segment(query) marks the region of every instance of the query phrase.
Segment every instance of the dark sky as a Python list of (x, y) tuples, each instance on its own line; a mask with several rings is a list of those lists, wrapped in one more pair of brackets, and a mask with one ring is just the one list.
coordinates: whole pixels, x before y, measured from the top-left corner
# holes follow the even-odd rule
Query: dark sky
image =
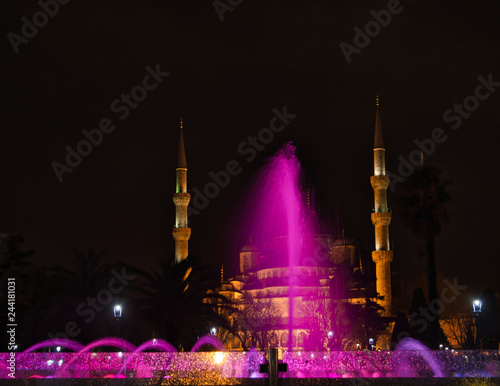
[[(2, 2), (1, 86), (2, 97), (0, 232), (23, 235), (41, 263), (68, 261), (73, 248), (108, 250), (110, 259), (147, 267), (173, 254), (173, 199), (179, 116), (184, 117), (189, 189), (202, 189), (211, 179), (208, 172), (223, 170), (229, 160), (236, 160), (244, 169), (199, 215), (191, 217), (191, 252), (233, 271), (239, 266), (231, 248), (237, 203), (251, 177), (280, 146), (292, 139), (309, 178), (313, 181), (322, 205), (331, 208), (338, 206), (346, 232), (373, 249), (373, 227), (369, 219), (374, 197), (370, 184), (376, 92), (381, 94), (388, 170), (398, 172), (398, 155), (407, 159), (416, 139), (430, 138), (433, 129), (442, 128), (448, 137), (425, 162), (444, 169), (444, 179), (453, 179), (451, 219), (437, 242), (438, 269), (442, 275), (478, 288), (496, 284), (500, 269), (498, 249), (499, 217), (498, 143), (500, 87), (490, 93), (455, 131), (443, 119), (443, 113), (475, 92), (480, 76), (500, 82), (500, 30), (493, 0), (479, 2), (403, 0), (388, 24), (347, 62), (339, 46), (343, 42), (354, 45), (355, 27), (363, 28), (375, 18), (369, 11), (387, 10), (388, 1), (293, 1), (279, 2), (245, 1), (219, 17), (211, 1), (72, 1), (59, 7), (58, 13), (41, 26), (27, 44), (20, 43), (16, 55), (7, 34), (22, 35), (23, 17), (31, 21), (41, 7), (34, 1)], [(81, 130), (97, 129), (102, 118), (110, 118), (117, 127), (60, 183), (50, 164), (65, 161), (67, 145), (74, 148), (84, 137)], [(238, 151), (238, 145), (267, 126), (275, 108), (284, 108), (298, 116), (249, 163)], [(417, 241), (395, 218), (390, 228), (395, 254), (393, 269), (409, 280), (418, 275)], [(113, 101), (142, 83), (148, 65), (170, 73), (124, 120), (109, 107)], [(389, 193), (389, 206), (395, 206), (395, 194)]]

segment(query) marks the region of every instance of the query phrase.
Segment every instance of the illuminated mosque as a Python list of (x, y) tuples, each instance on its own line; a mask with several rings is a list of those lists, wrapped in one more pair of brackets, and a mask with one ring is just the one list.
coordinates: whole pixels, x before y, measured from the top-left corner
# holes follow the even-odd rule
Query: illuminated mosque
[[(283, 248), (287, 242), (287, 237), (274, 237), (265, 251), (248, 236), (248, 244), (243, 246), (239, 254), (239, 274), (230, 279), (221, 278), (221, 293), (235, 302), (241, 313), (232, 321), (240, 336), (238, 340), (233, 336), (220, 336), (227, 348), (235, 350), (253, 347), (278, 347), (295, 350), (320, 348), (328, 345), (328, 340), (337, 340), (334, 317), (330, 311), (333, 302), (348, 302), (352, 304), (364, 304), (369, 296), (382, 307), (381, 315), (392, 320), (391, 267), (393, 256), (389, 241), (389, 225), (392, 217), (387, 204), (387, 191), (389, 179), (385, 169), (385, 150), (382, 132), (379, 101), (377, 96), (374, 143), (374, 171), (370, 181), (374, 194), (374, 210), (371, 217), (375, 232), (375, 247), (372, 253), (372, 259), (375, 264), (375, 283), (363, 283), (360, 278), (365, 272), (354, 240), (345, 236), (343, 231), (337, 236), (330, 234), (310, 234), (303, 236), (303, 242), (311, 247), (306, 249), (315, 256), (300, 255), (294, 267), (278, 263), (268, 257)], [(188, 256), (188, 243), (191, 233), (188, 223), (188, 206), (190, 198), (187, 188), (187, 166), (181, 122), (181, 127), (176, 174), (176, 189), (173, 199), (176, 209), (175, 225), (172, 231), (175, 242), (175, 261), (180, 262)], [(390, 334), (388, 329), (384, 336), (378, 338), (377, 347), (387, 348)], [(307, 216), (314, 215), (308, 190), (307, 195)], [(290, 269), (293, 269), (295, 279), (292, 291), (290, 284)], [(292, 330), (289, 320), (292, 304), (294, 318)], [(255, 334), (256, 323), (264, 331)], [(290, 343), (289, 334), (293, 337)]]

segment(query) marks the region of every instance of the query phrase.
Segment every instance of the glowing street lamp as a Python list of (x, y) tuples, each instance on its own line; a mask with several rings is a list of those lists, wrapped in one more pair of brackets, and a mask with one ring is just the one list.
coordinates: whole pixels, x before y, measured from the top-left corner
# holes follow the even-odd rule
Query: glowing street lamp
[(120, 320), (122, 316), (122, 313), (123, 309), (121, 305), (115, 305), (113, 309), (113, 313), (117, 323), (117, 337), (120, 337)]
[(214, 327), (212, 327), (210, 331), (211, 335), (214, 335), (214, 337), (217, 333), (217, 329)]
[(333, 331), (329, 331), (328, 334), (328, 338), (331, 339), (332, 339), (334, 334)]
[(473, 309), (474, 313), (478, 314), (482, 312), (482, 301), (478, 299), (477, 299), (473, 301)]
[(481, 315), (482, 309), (482, 301), (478, 299), (477, 299), (473, 301), (473, 309), (475, 316), (476, 336), (476, 344), (480, 349), (481, 347), (481, 337), (478, 320), (480, 313)]
[(113, 310), (115, 319), (116, 318), (121, 318), (122, 316), (122, 306), (120, 305), (115, 305)]

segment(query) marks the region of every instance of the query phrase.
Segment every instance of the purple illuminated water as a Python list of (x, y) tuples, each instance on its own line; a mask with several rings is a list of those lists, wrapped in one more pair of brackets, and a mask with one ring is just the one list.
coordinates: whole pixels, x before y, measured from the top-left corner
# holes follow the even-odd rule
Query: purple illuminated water
[[(265, 257), (262, 263), (262, 268), (288, 267), (288, 315), (284, 315), (288, 320), (288, 336), (292, 337), (296, 326), (297, 312), (296, 307), (297, 287), (299, 283), (298, 267), (313, 256), (316, 245), (311, 240), (311, 235), (315, 235), (319, 228), (315, 217), (311, 215), (312, 209), (307, 205), (306, 192), (301, 181), (302, 177), (301, 166), (295, 154), (295, 148), (290, 142), (281, 148), (268, 162), (260, 172), (250, 188), (246, 200), (247, 207), (242, 212), (243, 217), (239, 231), (240, 240), (248, 241), (249, 236)], [(289, 349), (292, 349), (293, 339), (288, 339)]]
[(85, 347), (78, 342), (67, 339), (49, 339), (51, 340), (46, 340), (38, 343), (26, 349), (23, 353), (27, 353), (48, 347), (55, 347), (59, 346), (68, 350), (75, 351), (79, 351)]
[(200, 348), (204, 346), (209, 345), (213, 347), (218, 351), (221, 351), (225, 349), (223, 343), (214, 335), (205, 335), (200, 338), (193, 346), (190, 351), (193, 352), (197, 352)]
[[(131, 355), (127, 357), (124, 363), (116, 376), (120, 376), (124, 372), (131, 361), (139, 354), (146, 350), (153, 349), (163, 352), (177, 352), (177, 349), (173, 345), (166, 341), (161, 339), (152, 339), (143, 343), (135, 349)], [(143, 372), (140, 376), (145, 377)]]
[[(265, 353), (252, 350), (248, 352), (230, 352), (226, 351), (208, 352), (138, 352), (147, 349), (170, 350), (174, 349), (168, 342), (151, 340), (139, 346), (132, 352), (93, 352), (69, 353), (16, 353), (16, 378), (121, 378), (125, 377), (144, 378), (157, 378), (196, 379), (197, 384), (228, 384), (222, 379), (229, 378), (247, 378), (264, 377), (259, 372), (259, 365), (265, 362)], [(397, 351), (382, 351), (284, 352), (283, 361), (288, 364), (288, 370), (283, 376), (287, 378), (343, 378), (360, 377), (367, 378), (386, 377), (500, 377), (500, 351), (431, 351), (419, 342), (409, 339), (400, 344)], [(116, 343), (124, 344), (121, 340), (108, 338), (92, 343), (92, 347), (112, 346)], [(0, 354), (0, 362), (3, 369), (1, 378), (8, 378), (5, 366), (9, 354)], [(205, 338), (200, 345), (210, 344)]]
[[(430, 349), (419, 341), (411, 338), (405, 338), (396, 346), (396, 350), (401, 351), (410, 351), (412, 357), (416, 351), (426, 362), (430, 368), (433, 372), (435, 377), (444, 377), (444, 375), (440, 365)], [(411, 372), (404, 371), (412, 367), (407, 365), (408, 366), (401, 366), (398, 370), (399, 376), (406, 377), (411, 376)]]
[(70, 361), (65, 363), (56, 374), (56, 377), (60, 377), (64, 375), (64, 372), (66, 368), (71, 366), (81, 355), (99, 347), (114, 347), (122, 350), (128, 352), (135, 351), (136, 346), (125, 340), (121, 338), (113, 337), (109, 337), (105, 338), (102, 338), (92, 342), (83, 348), (74, 355)]

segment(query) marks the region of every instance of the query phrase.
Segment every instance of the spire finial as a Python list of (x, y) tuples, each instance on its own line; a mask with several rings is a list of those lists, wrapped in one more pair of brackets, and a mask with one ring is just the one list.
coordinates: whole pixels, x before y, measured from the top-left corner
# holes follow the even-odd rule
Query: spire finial
[(180, 137), (179, 141), (178, 158), (177, 168), (186, 168), (187, 170), (187, 165), (185, 152), (183, 136), (183, 121), (181, 116), (180, 121)]
[(222, 264), (221, 267), (221, 284), (224, 280), (223, 267), (223, 266)]
[(375, 134), (374, 149), (381, 148), (383, 149), (384, 147), (382, 132), (382, 129), (380, 115), (380, 96), (377, 92), (376, 97), (376, 115), (375, 130)]

